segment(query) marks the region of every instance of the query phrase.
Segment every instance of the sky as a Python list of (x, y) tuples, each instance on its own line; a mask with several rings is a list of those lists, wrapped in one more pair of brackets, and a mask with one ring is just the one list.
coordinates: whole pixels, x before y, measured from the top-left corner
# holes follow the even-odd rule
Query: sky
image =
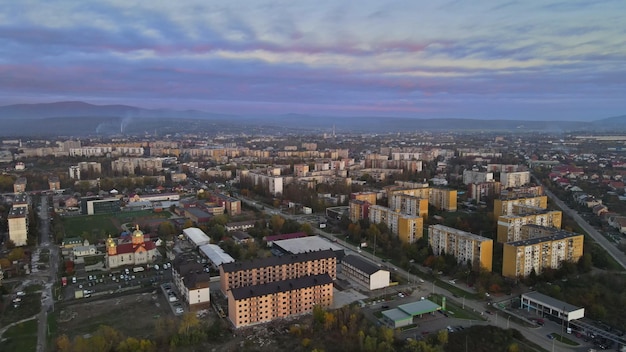
[(433, 1), (419, 0), (299, 1), (229, 0), (141, 1), (125, 0), (73, 1), (55, 0), (4, 1), (0, 13), (0, 105), (64, 101), (83, 101), (95, 104), (126, 104), (146, 108), (195, 109), (211, 112), (247, 115), (299, 114), (337, 116), (369, 116), (549, 120), (593, 120), (626, 114), (626, 3), (622, 0)]

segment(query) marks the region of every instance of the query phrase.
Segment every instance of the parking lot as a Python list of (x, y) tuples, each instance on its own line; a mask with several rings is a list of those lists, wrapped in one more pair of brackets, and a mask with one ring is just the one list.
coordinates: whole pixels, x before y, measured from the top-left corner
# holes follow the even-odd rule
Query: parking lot
[(177, 316), (184, 314), (186, 310), (185, 306), (182, 301), (182, 298), (180, 294), (177, 290), (175, 285), (170, 282), (161, 285), (161, 290), (173, 314)]

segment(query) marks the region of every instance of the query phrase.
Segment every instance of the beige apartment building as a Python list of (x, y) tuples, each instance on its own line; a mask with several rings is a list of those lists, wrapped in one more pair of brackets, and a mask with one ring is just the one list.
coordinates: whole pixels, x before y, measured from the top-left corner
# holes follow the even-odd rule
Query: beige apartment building
[(516, 215), (507, 215), (498, 217), (497, 230), (497, 242), (502, 243), (517, 241), (521, 240), (522, 227), (525, 225), (531, 224), (559, 229), (561, 228), (562, 216), (562, 211), (551, 211), (543, 210), (542, 212), (536, 213)]
[(537, 196), (535, 197), (526, 197), (511, 199), (498, 199), (494, 200), (494, 217), (497, 218), (504, 215), (515, 215), (514, 210), (516, 206), (530, 206), (545, 209), (547, 208), (547, 196)]
[(17, 178), (13, 185), (14, 191), (14, 193), (21, 193), (26, 192), (27, 183), (27, 179), (24, 177), (21, 177)]
[(285, 280), (281, 280), (252, 286), (234, 288), (228, 291), (228, 313), (229, 319), (235, 328), (243, 327), (267, 322), (281, 318), (310, 313), (316, 305), (324, 307), (331, 307), (333, 300), (333, 280), (328, 273), (313, 275), (308, 275)]
[(456, 190), (440, 188), (431, 188), (429, 194), (429, 204), (437, 209), (452, 212), (457, 210), (457, 192)]
[(474, 270), (478, 270), (482, 269), (492, 271), (493, 249), (493, 240), (457, 229), (441, 225), (431, 225), (429, 228), (428, 242), (436, 256), (444, 252), (455, 256), (458, 263), (462, 264), (470, 262)]
[(248, 261), (225, 263), (219, 267), (220, 273), (220, 288), (223, 294), (227, 295), (229, 291), (235, 288), (266, 284), (272, 282), (293, 279), (310, 275), (328, 274), (332, 279), (336, 279), (337, 261), (336, 254), (331, 250), (322, 250), (320, 251), (308, 252), (295, 255), (285, 255), (278, 257), (270, 257)]
[(517, 172), (500, 172), (500, 181), (503, 188), (508, 188), (521, 187), (530, 183), (530, 171), (521, 171)]
[(537, 275), (541, 274), (545, 269), (549, 268), (558, 269), (563, 261), (572, 262), (577, 262), (583, 254), (583, 249), (584, 235), (553, 229), (552, 234), (548, 236), (524, 240), (505, 243), (503, 249), (503, 258), (502, 275), (506, 277), (513, 278), (526, 277), (534, 270)]
[(382, 206), (376, 205), (369, 206), (369, 221), (376, 224), (385, 223), (392, 233), (398, 237), (402, 243), (412, 243), (423, 236), (423, 226), (424, 220), (422, 217), (403, 214)]
[(9, 239), (17, 246), (24, 246), (27, 244), (28, 224), (28, 216), (27, 207), (17, 207), (13, 206), (9, 212), (8, 217)]
[(397, 212), (407, 215), (415, 216), (419, 216), (426, 219), (428, 215), (428, 198), (419, 198), (414, 196), (403, 194), (395, 194), (390, 198), (388, 200), (388, 204), (389, 208)]

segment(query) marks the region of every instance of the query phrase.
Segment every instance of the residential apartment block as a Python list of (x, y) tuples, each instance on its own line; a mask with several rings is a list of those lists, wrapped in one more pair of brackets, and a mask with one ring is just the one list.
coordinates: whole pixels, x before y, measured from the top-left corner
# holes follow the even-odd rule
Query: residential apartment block
[(543, 237), (505, 243), (503, 249), (503, 260), (502, 275), (511, 278), (526, 277), (534, 270), (537, 275), (541, 274), (547, 268), (558, 269), (563, 261), (573, 262), (577, 262), (583, 254), (583, 249), (584, 235), (558, 230), (554, 230), (551, 235)]
[(17, 207), (13, 206), (9, 212), (8, 217), (9, 239), (17, 246), (24, 246), (27, 244), (28, 224), (28, 207)]
[(217, 203), (218, 205), (223, 207), (225, 212), (231, 216), (235, 216), (240, 215), (242, 210), (241, 206), (241, 202), (239, 199), (228, 196), (228, 195), (216, 192), (211, 192), (208, 198), (213, 202)]
[(463, 173), (463, 184), (467, 185), (471, 184), (475, 184), (487, 182), (494, 182), (494, 177), (492, 172), (488, 172), (469, 170), (465, 170)]
[(388, 204), (389, 208), (397, 212), (407, 215), (416, 216), (420, 216), (423, 218), (427, 218), (428, 214), (428, 199), (424, 198), (419, 198), (414, 196), (403, 194), (394, 194), (388, 200)]
[(545, 209), (547, 208), (547, 196), (538, 196), (534, 197), (526, 197), (510, 199), (498, 199), (494, 200), (494, 217), (497, 218), (504, 215), (514, 215), (514, 207), (522, 205), (523, 206), (530, 206)]
[(285, 255), (278, 257), (271, 257), (249, 261), (226, 263), (220, 266), (220, 289), (225, 296), (229, 291), (235, 288), (266, 284), (272, 282), (297, 278), (310, 275), (328, 274), (332, 279), (336, 279), (337, 263), (337, 257), (333, 250), (320, 250), (322, 251), (309, 252), (293, 255)]
[(492, 271), (493, 245), (493, 240), (457, 229), (441, 225), (430, 225), (429, 230), (428, 241), (435, 255), (439, 255), (443, 252), (453, 255), (457, 258), (458, 263), (465, 263), (470, 262), (474, 270), (478, 270), (482, 269)]
[(455, 190), (440, 188), (431, 188), (429, 194), (429, 204), (437, 209), (452, 212), (457, 210), (457, 191)]
[(155, 173), (159, 172), (163, 170), (162, 162), (162, 158), (120, 158), (117, 160), (113, 160), (111, 163), (111, 168), (113, 172), (118, 173), (125, 175), (131, 175), (135, 174), (135, 170), (136, 168), (143, 172), (150, 172)]
[(295, 315), (310, 313), (316, 305), (327, 307), (331, 306), (333, 301), (333, 280), (327, 273), (322, 274), (310, 275), (260, 284), (252, 286), (233, 288), (227, 292), (228, 302), (228, 317), (235, 328), (249, 326)]
[(359, 192), (355, 193), (351, 193), (350, 198), (351, 199), (359, 200), (361, 201), (365, 201), (372, 205), (375, 205), (377, 200), (377, 193), (375, 192)]
[(412, 243), (423, 236), (423, 225), (424, 221), (422, 217), (403, 214), (382, 206), (376, 205), (369, 206), (369, 221), (376, 224), (385, 223), (392, 233), (392, 234), (397, 235), (402, 243)]
[(551, 211), (543, 210), (542, 212), (536, 213), (516, 215), (507, 215), (498, 217), (497, 230), (497, 242), (502, 243), (517, 241), (521, 240), (521, 234), (522, 226), (529, 224), (531, 224), (559, 229), (561, 228), (562, 216), (562, 211)]
[(178, 290), (181, 294), (182, 298), (189, 306), (191, 310), (201, 309), (209, 307), (210, 299), (210, 290), (209, 286), (210, 280), (210, 274), (204, 271), (204, 266), (194, 260), (190, 261), (178, 256), (173, 263), (172, 268), (172, 279)]
[(369, 202), (355, 199), (351, 199), (349, 202), (349, 218), (351, 222), (357, 222), (361, 220), (369, 218), (369, 208), (371, 205)]
[(13, 185), (14, 193), (21, 193), (26, 192), (27, 180), (25, 177), (21, 177), (17, 178)]
[(503, 188), (521, 187), (530, 183), (530, 171), (521, 171), (519, 172), (501, 172), (500, 177), (500, 181)]

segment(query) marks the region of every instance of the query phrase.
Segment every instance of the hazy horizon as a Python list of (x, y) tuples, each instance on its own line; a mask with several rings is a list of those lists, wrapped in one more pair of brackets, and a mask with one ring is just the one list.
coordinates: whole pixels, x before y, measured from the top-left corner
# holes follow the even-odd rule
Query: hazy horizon
[(269, 1), (234, 1), (220, 4), (203, 1), (139, 3), (113, 0), (97, 2), (10, 2), (4, 5), (0, 33), (2, 42), (0, 105), (65, 101), (82, 101), (97, 105), (122, 104), (148, 109), (198, 110), (207, 112), (252, 116), (294, 114), (347, 117), (355, 116), (524, 120), (591, 121), (626, 114), (626, 44), (626, 25), (621, 19), (624, 8), (622, 1), (536, 1), (496, 4), (486, 1), (436, 3), (409, 1), (386, 3), (367, 1), (355, 3), (327, 1), (311, 3), (277, 3)]

